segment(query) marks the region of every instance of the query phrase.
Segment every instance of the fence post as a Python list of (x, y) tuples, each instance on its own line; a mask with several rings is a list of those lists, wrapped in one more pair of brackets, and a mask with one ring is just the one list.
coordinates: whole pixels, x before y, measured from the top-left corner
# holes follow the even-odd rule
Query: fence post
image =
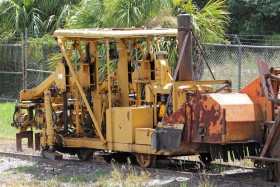
[(242, 55), (242, 48), (241, 43), (237, 35), (235, 35), (235, 39), (237, 40), (238, 44), (238, 92), (241, 88), (241, 71)]
[(25, 84), (25, 49), (24, 51), (25, 47), (24, 49), (25, 45), (24, 34), (25, 33), (21, 32), (21, 43), (22, 41), (21, 46), (21, 55), (22, 67), (22, 71), (21, 69), (22, 73), (22, 89), (25, 89), (26, 85)]
[(28, 56), (28, 31), (26, 27), (25, 31), (24, 46), (25, 46), (24, 57), (25, 58), (24, 63), (24, 89), (27, 89), (27, 72)]

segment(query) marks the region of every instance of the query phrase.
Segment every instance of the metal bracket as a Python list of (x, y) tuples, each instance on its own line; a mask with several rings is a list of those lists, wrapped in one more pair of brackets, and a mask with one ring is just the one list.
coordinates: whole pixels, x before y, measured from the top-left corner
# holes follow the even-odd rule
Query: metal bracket
[(16, 143), (17, 151), (21, 152), (23, 151), (22, 148), (22, 138), (27, 138), (28, 140), (28, 148), (32, 148), (33, 150), (33, 131), (24, 131), (26, 132), (21, 132), (16, 134)]

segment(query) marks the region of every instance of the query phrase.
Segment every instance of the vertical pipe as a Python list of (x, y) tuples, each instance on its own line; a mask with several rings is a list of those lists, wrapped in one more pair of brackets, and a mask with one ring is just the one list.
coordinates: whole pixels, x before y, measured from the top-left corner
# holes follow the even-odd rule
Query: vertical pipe
[(67, 133), (68, 131), (68, 113), (67, 115), (68, 109), (67, 96), (67, 92), (63, 92), (62, 94), (63, 100), (63, 114), (64, 128), (64, 132)]
[(141, 84), (140, 83), (136, 83), (136, 89), (137, 97), (136, 101), (137, 101), (136, 105), (139, 106), (141, 105)]
[[(191, 81), (193, 78), (193, 74), (192, 55), (192, 41), (190, 33), (189, 36), (190, 35), (186, 44), (186, 49), (182, 57), (182, 61), (180, 65), (179, 72), (179, 81)], [(183, 43), (184, 40), (187, 35), (187, 34), (191, 32), (190, 30), (191, 24), (191, 18), (189, 14), (182, 13), (177, 16), (178, 28), (178, 47), (179, 53), (180, 53)]]
[(79, 111), (80, 111), (79, 106), (79, 93), (78, 88), (75, 88), (75, 104), (76, 118), (75, 117), (76, 125), (76, 135), (79, 136), (81, 127), (80, 126)]
[(242, 54), (242, 50), (241, 43), (237, 35), (235, 35), (235, 37), (238, 42), (238, 92), (241, 88), (241, 68)]
[(128, 70), (128, 60), (127, 49), (127, 45), (125, 40), (119, 40), (117, 43), (118, 61), (118, 66), (117, 70), (118, 76), (118, 86), (120, 90), (121, 97), (120, 100), (121, 106), (129, 106), (129, 89)]
[(110, 57), (109, 50), (110, 48), (109, 43), (109, 39), (106, 39), (106, 51), (107, 67), (108, 83), (108, 94), (109, 106), (110, 111), (111, 109), (111, 88), (110, 73)]
[(22, 89), (25, 89), (26, 88), (25, 83), (25, 58), (24, 53), (25, 55), (24, 46), (25, 44), (24, 39), (24, 35), (25, 34), (21, 33), (21, 40), (22, 42), (21, 47), (21, 51), (22, 55), (21, 56), (22, 60), (21, 58), (22, 64)]
[(24, 68), (24, 87), (25, 85), (24, 89), (27, 89), (27, 76), (29, 75), (27, 75), (28, 59), (28, 31), (26, 27), (25, 32), (25, 53)]
[(150, 53), (151, 52), (150, 39), (149, 37), (146, 38), (146, 42), (147, 48), (146, 46), (147, 53)]
[(46, 130), (47, 138), (47, 143), (49, 147), (50, 145), (50, 149), (52, 149), (52, 147), (54, 144), (54, 130), (52, 116), (51, 99), (50, 101), (51, 95), (49, 90), (45, 90), (47, 91), (44, 91), (44, 101), (45, 113), (45, 117), (47, 126)]
[(222, 123), (222, 144), (226, 144), (226, 109), (223, 109), (222, 118), (223, 116)]

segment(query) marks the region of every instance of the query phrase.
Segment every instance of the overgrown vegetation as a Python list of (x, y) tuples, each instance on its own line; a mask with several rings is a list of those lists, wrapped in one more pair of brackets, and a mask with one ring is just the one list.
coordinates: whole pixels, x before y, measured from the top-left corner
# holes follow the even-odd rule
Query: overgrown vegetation
[(0, 102), (0, 138), (7, 138), (12, 139), (10, 138), (15, 138), (15, 134), (19, 131), (15, 128), (12, 128), (11, 125), (13, 117), (14, 107), (15, 107), (15, 103), (11, 102)]

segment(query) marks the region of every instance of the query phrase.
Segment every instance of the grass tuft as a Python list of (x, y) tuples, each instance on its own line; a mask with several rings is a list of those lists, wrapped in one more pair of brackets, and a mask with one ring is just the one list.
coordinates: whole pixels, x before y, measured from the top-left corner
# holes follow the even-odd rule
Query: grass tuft
[(22, 166), (17, 168), (17, 172), (24, 173), (26, 173), (34, 171), (38, 168), (37, 167), (36, 165), (33, 165), (29, 166)]
[(206, 177), (207, 178), (201, 178), (198, 182), (198, 187), (215, 187), (216, 185), (215, 184), (210, 178)]

